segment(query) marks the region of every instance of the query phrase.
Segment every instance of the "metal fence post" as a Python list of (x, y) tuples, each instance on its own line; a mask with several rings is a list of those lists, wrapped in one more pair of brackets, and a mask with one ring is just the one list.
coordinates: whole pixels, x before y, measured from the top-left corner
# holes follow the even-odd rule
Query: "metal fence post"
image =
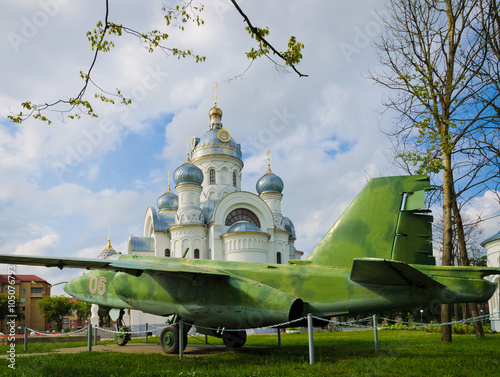
[(278, 346), (281, 347), (281, 329), (279, 328), (277, 328), (278, 342)]
[(28, 330), (27, 326), (24, 326), (24, 351), (26, 352), (28, 348)]
[(310, 312), (307, 316), (308, 328), (309, 352), (310, 364), (310, 365), (314, 365), (314, 353), (313, 334), (313, 326), (312, 315)]
[(92, 326), (90, 323), (88, 326), (88, 351), (90, 352), (92, 349)]
[(375, 352), (378, 352), (379, 350), (378, 334), (377, 321), (377, 314), (374, 314), (373, 317), (373, 326), (374, 332), (375, 348)]
[(181, 319), (179, 322), (179, 357), (181, 361), (183, 359), (184, 345), (183, 327), (183, 322)]

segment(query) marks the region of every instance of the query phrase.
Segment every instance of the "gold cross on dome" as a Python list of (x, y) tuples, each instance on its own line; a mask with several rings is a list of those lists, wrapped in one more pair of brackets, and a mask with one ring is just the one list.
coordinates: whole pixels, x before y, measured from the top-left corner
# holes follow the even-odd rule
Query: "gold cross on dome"
[(271, 153), (269, 149), (268, 149), (266, 153), (268, 162), (268, 171), (266, 172), (270, 173), (272, 172), (270, 166), (270, 153)]
[(216, 92), (218, 85), (219, 84), (215, 83), (214, 88), (214, 106), (217, 106), (217, 96)]
[(189, 156), (190, 158), (189, 154), (190, 156), (189, 149), (189, 136), (187, 139), (187, 157), (186, 162), (190, 162), (190, 159)]

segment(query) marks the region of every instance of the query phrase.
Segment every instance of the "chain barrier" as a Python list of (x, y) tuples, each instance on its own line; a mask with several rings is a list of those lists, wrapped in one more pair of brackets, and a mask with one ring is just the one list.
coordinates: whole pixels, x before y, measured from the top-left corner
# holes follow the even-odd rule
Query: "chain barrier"
[[(119, 333), (124, 334), (122, 333), (131, 334), (146, 334), (146, 330), (142, 331), (118, 331), (110, 329), (97, 326), (93, 326), (93, 329), (96, 329), (101, 330), (106, 332), (115, 333)], [(148, 331), (149, 333), (149, 328)]]
[(69, 335), (78, 333), (83, 332), (87, 330), (88, 326), (86, 326), (82, 328), (83, 329), (72, 331), (73, 332), (57, 333), (47, 333), (35, 330), (28, 327), (27, 328), (29, 331), (38, 335), (48, 336), (52, 336)]
[[(470, 323), (487, 320), (500, 314), (500, 312), (495, 313), (487, 314), (462, 320), (445, 323), (426, 324), (394, 320), (386, 317), (381, 317), (380, 319), (385, 321), (409, 325), (398, 329), (408, 329), (432, 327)], [(228, 329), (224, 327), (207, 327), (193, 324), (188, 322), (184, 322), (184, 326), (194, 326), (198, 329), (209, 330), (221, 334), (225, 332), (235, 332), (247, 330), (254, 330), (273, 329), (291, 327), (296, 323), (307, 319), (307, 316), (305, 316), (294, 320), (268, 326), (257, 327), (253, 327), (245, 329)], [(368, 317), (353, 321), (344, 322), (329, 320), (319, 317), (313, 316), (314, 320), (325, 322), (325, 325), (338, 326), (344, 326), (356, 328), (372, 329), (374, 325), (367, 325), (361, 324), (358, 322), (372, 322), (372, 317)], [(148, 330), (134, 331), (128, 331), (122, 332), (103, 327), (95, 326), (92, 328), (112, 333), (145, 334), (153, 331), (154, 330), (161, 330), (168, 325), (160, 326), (152, 324), (148, 326)], [(377, 326), (377, 328), (382, 330), (395, 328), (391, 326)], [(81, 332), (86, 330), (87, 326), (75, 332)], [(45, 335), (54, 335), (52, 334), (39, 333)], [(31, 330), (37, 333), (35, 330)]]
[[(257, 327), (253, 327), (244, 329), (227, 329), (224, 327), (219, 327), (215, 328), (196, 325), (189, 323), (185, 322), (185, 325), (190, 326), (194, 326), (198, 328), (206, 330), (210, 330), (220, 334), (222, 334), (227, 331), (230, 332), (235, 332), (247, 330), (251, 330), (272, 329), (284, 327), (288, 327), (285, 325), (295, 324), (294, 323), (307, 319), (307, 316), (304, 316), (304, 317), (287, 322), (285, 322), (268, 326)], [(294, 326), (287, 326), (289, 327), (293, 327)]]
[[(404, 327), (404, 329), (417, 328), (436, 327), (446, 325), (453, 325), (483, 321), (499, 314), (500, 312), (495, 313), (487, 314), (476, 317), (469, 318), (462, 320), (449, 322), (445, 323), (425, 324), (420, 323), (408, 322), (393, 320), (388, 318), (382, 317), (380, 319), (392, 322), (406, 324), (410, 326)], [(313, 316), (314, 319), (322, 321), (327, 322), (332, 325), (340, 325), (370, 329), (373, 328), (373, 325), (361, 325), (356, 323), (350, 322), (342, 322), (327, 320), (323, 318)], [(387, 329), (395, 329), (391, 326), (377, 326), (377, 328), (382, 330)], [(367, 320), (367, 317), (358, 321), (363, 321)]]
[(498, 313), (492, 313), (494, 314), (489, 314), (483, 315), (476, 317), (469, 318), (458, 321), (454, 321), (447, 323), (443, 324), (439, 323), (435, 324), (424, 324), (412, 322), (399, 321), (387, 318), (382, 317), (381, 319), (391, 322), (404, 324), (416, 326), (427, 327), (432, 327), (444, 325), (452, 325), (466, 323), (470, 323), (482, 321), (487, 319), (497, 314)]

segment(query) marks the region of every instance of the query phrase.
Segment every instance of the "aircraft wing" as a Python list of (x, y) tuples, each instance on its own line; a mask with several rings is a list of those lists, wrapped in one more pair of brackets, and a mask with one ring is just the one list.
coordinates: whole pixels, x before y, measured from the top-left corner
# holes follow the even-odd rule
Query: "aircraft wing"
[(372, 258), (356, 258), (353, 262), (350, 278), (351, 280), (361, 284), (367, 284), (395, 286), (415, 285), (419, 287), (427, 287), (442, 286), (441, 284), (413, 267), (403, 262), (391, 260)]
[(184, 274), (201, 274), (215, 276), (230, 276), (229, 274), (215, 270), (198, 266), (194, 266), (183, 263), (155, 263), (148, 261), (137, 259), (127, 259), (123, 260), (117, 259), (95, 259), (83, 258), (61, 257), (20, 256), (16, 255), (0, 255), (0, 264), (12, 264), (37, 266), (65, 268), (72, 268), (94, 270), (110, 270), (124, 272), (138, 276), (144, 271)]
[(64, 268), (98, 269), (105, 269), (111, 262), (106, 260), (81, 258), (59, 257), (24, 256), (16, 255), (0, 255), (0, 263), (5, 264), (39, 266)]

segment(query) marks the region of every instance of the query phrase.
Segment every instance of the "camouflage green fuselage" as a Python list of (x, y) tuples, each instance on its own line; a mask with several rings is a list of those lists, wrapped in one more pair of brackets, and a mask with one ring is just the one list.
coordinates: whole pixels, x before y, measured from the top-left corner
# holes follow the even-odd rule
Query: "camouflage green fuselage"
[[(175, 313), (188, 322), (209, 327), (248, 328), (273, 325), (299, 318), (308, 313), (326, 318), (336, 315), (352, 314), (447, 302), (483, 302), (493, 294), (495, 287), (476, 272), (469, 272), (462, 276), (451, 273), (444, 268), (431, 266), (414, 266), (441, 284), (431, 288), (412, 285), (397, 285), (361, 284), (350, 279), (351, 269), (316, 266), (310, 264), (274, 265), (270, 264), (238, 263), (151, 257), (140, 257), (143, 262), (179, 264), (179, 272), (165, 273), (145, 270), (139, 277), (126, 272), (92, 271), (69, 282), (65, 287), (66, 292), (83, 301), (114, 307), (131, 308), (154, 314), (167, 316)], [(202, 268), (222, 274), (217, 275), (190, 273), (183, 272), (186, 265)], [(122, 255), (119, 260), (134, 260), (135, 256)]]

